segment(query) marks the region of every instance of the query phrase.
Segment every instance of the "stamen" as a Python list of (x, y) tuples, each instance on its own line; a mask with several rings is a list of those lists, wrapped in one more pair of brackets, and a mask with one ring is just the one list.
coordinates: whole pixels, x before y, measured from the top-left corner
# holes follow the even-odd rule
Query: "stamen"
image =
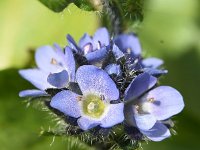
[(153, 98), (149, 98), (147, 101), (151, 103), (155, 102), (155, 99)]
[(84, 55), (88, 54), (88, 53), (92, 52), (92, 45), (93, 44), (89, 43), (85, 45), (83, 49), (84, 49)]
[(135, 108), (137, 113), (139, 112), (140, 106), (138, 105), (134, 105)]
[(99, 40), (97, 44), (97, 49), (100, 49), (101, 48), (101, 44)]
[(131, 48), (127, 48), (126, 52), (129, 54), (131, 54)]
[(51, 59), (51, 64), (56, 65), (58, 64), (57, 60), (54, 58)]
[(83, 100), (83, 96), (78, 96), (75, 98), (79, 101), (82, 101)]
[(105, 100), (105, 99), (104, 95), (100, 95), (101, 100)]

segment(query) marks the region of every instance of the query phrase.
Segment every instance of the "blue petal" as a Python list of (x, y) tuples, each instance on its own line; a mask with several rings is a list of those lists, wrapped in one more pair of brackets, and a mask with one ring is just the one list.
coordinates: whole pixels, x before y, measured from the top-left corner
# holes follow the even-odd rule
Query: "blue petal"
[(31, 90), (24, 90), (19, 93), (19, 96), (22, 97), (35, 97), (46, 96), (50, 96), (44, 91), (33, 89)]
[(89, 53), (86, 55), (86, 57), (89, 63), (94, 64), (102, 63), (100, 62), (105, 59), (105, 58), (108, 53), (107, 49), (108, 48), (104, 47), (100, 49)]
[(95, 33), (93, 37), (93, 43), (94, 49), (99, 49), (99, 47), (108, 46), (109, 45), (109, 41), (110, 39), (109, 34), (106, 28), (99, 28)]
[(79, 67), (78, 71), (77, 69), (76, 78), (78, 83), (83, 94), (84, 95), (91, 94), (95, 94), (99, 96), (103, 95), (104, 96), (106, 100), (117, 100), (119, 97), (119, 92), (114, 82), (104, 70), (98, 68), (98, 67), (90, 65), (86, 65)]
[(89, 43), (85, 45), (83, 49), (84, 56), (85, 55), (86, 55), (91, 52), (93, 51), (93, 45), (90, 43)]
[(129, 84), (129, 85), (127, 89), (125, 91), (125, 101), (128, 101), (133, 100), (140, 96), (145, 92), (151, 88), (156, 84), (157, 80), (156, 78), (152, 76), (147, 73), (143, 73), (139, 75)]
[(79, 126), (82, 130), (88, 130), (97, 126), (101, 123), (98, 121), (93, 120), (85, 117), (80, 117), (82, 118), (79, 118), (77, 122)]
[(62, 112), (67, 116), (70, 116), (76, 118), (80, 117), (80, 109), (77, 98), (79, 95), (68, 90), (66, 91), (62, 91), (56, 94), (52, 99), (50, 103), (50, 106)]
[(93, 46), (93, 42), (90, 36), (89, 36), (86, 32), (80, 40), (79, 42), (79, 46), (83, 51), (84, 49), (84, 48), (87, 44), (91, 43)]
[(20, 70), (19, 73), (21, 76), (30, 82), (36, 87), (41, 90), (44, 90), (50, 88), (55, 88), (47, 82), (47, 78), (49, 74), (50, 73), (47, 73), (43, 72), (38, 69), (26, 69), (24, 70)]
[(60, 57), (63, 57), (63, 50), (57, 43), (53, 43), (55, 44), (53, 45), (56, 50), (56, 52), (59, 56), (60, 54)]
[(129, 56), (126, 56), (128, 61), (127, 62), (130, 69), (131, 70), (139, 70), (144, 71), (142, 69), (144, 68), (142, 64), (141, 63), (141, 57), (139, 56), (134, 58), (134, 59)]
[(104, 70), (110, 75), (115, 74), (116, 75), (120, 75), (121, 73), (120, 65), (115, 64), (111, 64), (107, 66), (106, 66)]
[(124, 109), (124, 105), (123, 103), (120, 103), (116, 104), (112, 104), (109, 106), (109, 110), (105, 117), (101, 120), (101, 125), (99, 126), (106, 128), (111, 127), (124, 121), (124, 115), (123, 111)]
[(66, 70), (63, 70), (62, 72), (50, 74), (49, 75), (47, 79), (48, 82), (55, 87), (59, 88), (63, 88), (66, 87), (66, 86), (69, 82), (69, 78), (68, 74)]
[(145, 67), (156, 68), (160, 67), (163, 63), (163, 60), (157, 58), (151, 57), (152, 58), (147, 58), (143, 60), (142, 59), (142, 63)]
[(150, 75), (154, 76), (158, 76), (163, 75), (168, 73), (168, 71), (166, 70), (157, 69), (151, 68), (143, 68), (143, 71), (150, 74)]
[(151, 104), (151, 111), (150, 113), (155, 116), (157, 120), (164, 120), (169, 118), (172, 116), (177, 114), (183, 110), (184, 106), (183, 98), (179, 92), (175, 89), (171, 87), (167, 86), (160, 86), (148, 92), (142, 99), (144, 99), (148, 101), (149, 99), (153, 99), (153, 102), (149, 103)]
[(152, 115), (148, 113), (140, 112), (138, 112), (137, 108), (136, 110), (136, 106), (132, 105), (126, 105), (124, 110), (125, 116), (126, 121), (129, 125), (137, 127), (142, 130), (148, 130), (152, 128), (156, 122), (156, 118)]
[(157, 122), (153, 127), (152, 129), (148, 130), (144, 131), (146, 130), (140, 130), (140, 132), (147, 136), (147, 137), (153, 141), (161, 141), (171, 136), (169, 129), (167, 127), (161, 123)]
[(152, 115), (147, 113), (145, 114), (135, 113), (134, 116), (135, 122), (137, 127), (142, 130), (147, 130), (151, 128), (155, 125), (156, 121), (156, 118)]
[(81, 50), (80, 49), (77, 45), (72, 36), (68, 34), (67, 36), (67, 40), (70, 47), (77, 52)]
[[(56, 51), (50, 46), (44, 46), (39, 48), (38, 48), (35, 54), (35, 58), (37, 66), (42, 70), (46, 72), (53, 72), (53, 73), (61, 71), (63, 67), (62, 64), (63, 66), (63, 58), (58, 55)], [(64, 54), (63, 55), (64, 57)]]
[(124, 53), (115, 45), (117, 44), (114, 44), (112, 50), (113, 53), (116, 59), (117, 60), (123, 57), (124, 57)]
[(75, 72), (76, 66), (72, 50), (71, 48), (67, 46), (65, 49), (65, 57), (64, 55), (65, 61), (65, 67), (69, 75), (69, 80), (72, 82), (76, 81), (75, 80)]
[(141, 54), (141, 48), (140, 43), (137, 37), (131, 34), (127, 35), (129, 34), (124, 34), (117, 36), (114, 40), (115, 44), (119, 47), (119, 49), (125, 53), (127, 53), (131, 55), (133, 57), (137, 56)]

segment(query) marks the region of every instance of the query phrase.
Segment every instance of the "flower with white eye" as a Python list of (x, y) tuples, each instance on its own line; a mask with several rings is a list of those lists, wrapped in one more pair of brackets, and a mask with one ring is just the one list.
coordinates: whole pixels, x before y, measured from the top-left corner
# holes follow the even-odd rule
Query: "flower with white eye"
[(124, 121), (124, 112), (123, 114), (124, 105), (123, 103), (111, 104), (110, 101), (119, 99), (119, 92), (114, 82), (105, 71), (91, 65), (86, 65), (78, 68), (76, 75), (76, 79), (82, 93), (82, 96), (69, 90), (65, 90), (58, 93), (53, 97), (50, 103), (50, 106), (62, 112), (67, 116), (78, 118), (77, 122), (79, 126), (82, 130), (88, 130), (98, 125), (104, 128), (108, 128), (120, 123)]
[[(181, 95), (178, 91), (171, 87), (167, 86), (161, 86), (151, 89), (155, 84), (156, 84), (157, 80), (155, 77), (151, 76), (147, 73), (143, 73), (138, 76), (132, 81), (128, 87), (125, 92), (125, 102), (128, 102), (126, 103), (124, 111), (125, 115), (125, 119), (129, 126), (130, 125), (136, 127), (140, 130), (140, 132), (147, 136), (150, 139), (154, 141), (159, 141), (164, 139), (170, 136), (170, 134), (169, 130), (165, 125), (160, 122), (164, 120), (165, 120), (181, 112), (184, 107), (184, 104), (183, 99)], [(144, 93), (147, 92), (146, 94)]]
[(50, 46), (44, 46), (37, 49), (35, 56), (36, 63), (38, 68), (28, 69), (24, 69), (19, 71), (19, 74), (24, 78), (34, 85), (35, 87), (39, 89), (40, 90), (28, 90), (22, 91), (18, 94), (22, 97), (26, 97), (29, 96), (33, 97), (42, 96), (44, 96), (48, 94), (44, 91), (47, 89), (52, 88), (62, 88), (66, 87), (69, 82), (73, 82), (74, 81), (75, 73), (75, 62), (73, 54), (70, 48), (68, 47), (65, 48), (65, 52), (64, 54), (63, 50), (57, 45), (56, 44), (54, 48)]
[(78, 46), (76, 43), (70, 35), (67, 35), (67, 39), (70, 47), (74, 50), (76, 51), (76, 53), (80, 54), (84, 56), (85, 56), (89, 63), (99, 66), (101, 63), (105, 58), (108, 53), (107, 45), (108, 47), (110, 43), (110, 39), (109, 34), (106, 28), (99, 28), (95, 33), (93, 37), (89, 36), (86, 32), (81, 38), (78, 44)]

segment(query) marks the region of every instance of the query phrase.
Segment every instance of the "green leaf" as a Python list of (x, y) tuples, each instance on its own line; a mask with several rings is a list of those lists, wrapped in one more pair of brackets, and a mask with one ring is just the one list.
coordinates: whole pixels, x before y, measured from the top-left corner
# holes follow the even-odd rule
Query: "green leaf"
[(91, 0), (72, 0), (74, 1), (70, 0), (38, 0), (50, 9), (54, 11), (55, 12), (60, 12), (64, 10), (69, 4), (73, 3), (78, 7), (83, 10), (88, 11), (97, 11), (101, 9), (101, 5), (100, 1), (98, 2), (95, 1), (95, 2)]
[(30, 64), (30, 59), (31, 55), (34, 55), (34, 50), (39, 47), (45, 45), (53, 45), (53, 43), (56, 43), (63, 47), (67, 45), (66, 38), (66, 34), (71, 34), (76, 41), (86, 32), (91, 35), (92, 35), (97, 27), (98, 23), (97, 16), (94, 12), (90, 12), (84, 11), (78, 8), (74, 5), (70, 5), (66, 8), (70, 11), (64, 11), (61, 13), (55, 13), (47, 8), (42, 4), (38, 1), (21, 0), (19, 1), (14, 1), (14, 3), (11, 1), (0, 1), (0, 50), (0, 59), (1, 61), (0, 66), (0, 70), (5, 69), (11, 67), (23, 67), (28, 64)]
[(91, 148), (76, 138), (68, 136), (63, 137), (51, 135), (53, 136), (40, 136), (39, 134), (42, 128), (49, 129), (49, 126), (53, 126), (52, 118), (48, 118), (47, 112), (41, 111), (32, 107), (27, 108), (25, 103), (23, 103), (23, 98), (18, 97), (18, 92), (21, 90), (33, 88), (31, 84), (19, 76), (17, 69), (7, 69), (0, 72), (0, 92), (1, 90), (0, 99), (0, 107), (1, 105), (0, 114), (0, 128), (2, 129), (0, 135), (0, 144), (1, 142), (0, 150), (11, 150), (15, 149), (24, 150), (49, 150), (47, 149), (56, 150), (93, 150)]
[(50, 9), (56, 12), (60, 12), (64, 10), (72, 1), (70, 0), (38, 0)]

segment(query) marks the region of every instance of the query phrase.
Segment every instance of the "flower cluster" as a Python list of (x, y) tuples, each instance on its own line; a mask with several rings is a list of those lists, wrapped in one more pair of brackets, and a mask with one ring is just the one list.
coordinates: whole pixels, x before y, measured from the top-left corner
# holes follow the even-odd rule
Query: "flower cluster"
[(181, 112), (184, 107), (183, 99), (180, 93), (174, 88), (167, 86), (158, 86), (158, 80), (160, 76), (167, 73), (167, 70), (160, 69), (163, 61), (157, 58), (148, 58), (144, 59), (141, 54), (141, 45), (136, 35), (132, 34), (123, 34), (110, 38), (109, 34), (106, 28), (99, 28), (92, 37), (85, 33), (77, 44), (70, 35), (67, 35), (68, 45), (63, 49), (57, 45), (52, 46), (44, 46), (37, 49), (35, 57), (37, 68), (20, 70), (19, 72), (21, 76), (33, 84), (38, 89), (30, 90), (26, 90), (19, 93), (20, 97), (48, 97), (49, 99), (47, 104), (50, 110), (57, 113), (58, 117), (61, 114), (73, 120), (73, 122), (66, 119), (66, 123), (77, 128), (82, 132), (88, 132), (95, 129), (112, 129), (117, 126), (123, 127), (123, 132), (131, 139), (137, 140), (149, 139), (153, 141), (160, 141), (170, 136), (171, 121), (171, 117)]

